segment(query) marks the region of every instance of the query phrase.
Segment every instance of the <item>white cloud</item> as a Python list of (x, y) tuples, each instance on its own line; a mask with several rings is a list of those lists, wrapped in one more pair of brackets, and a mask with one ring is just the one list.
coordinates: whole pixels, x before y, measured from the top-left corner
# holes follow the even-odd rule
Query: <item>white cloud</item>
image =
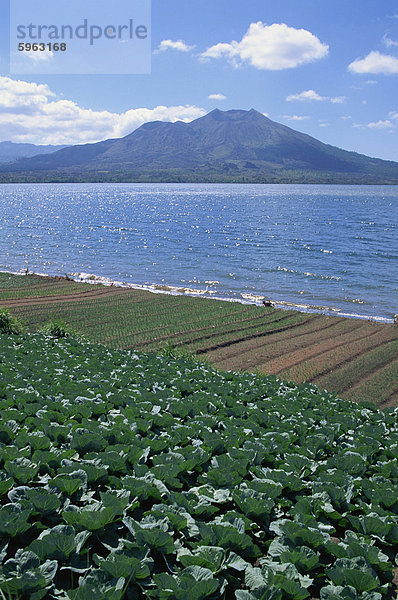
[(391, 37), (390, 39), (386, 33), (383, 37), (383, 43), (384, 43), (386, 47), (390, 48), (391, 47), (398, 47), (398, 41), (392, 40)]
[(46, 62), (54, 58), (54, 54), (53, 52), (48, 50), (42, 51), (34, 51), (30, 50), (32, 51), (26, 51), (23, 53), (25, 57), (31, 60), (36, 63), (39, 63)]
[(247, 32), (239, 42), (234, 40), (229, 43), (219, 43), (210, 47), (201, 55), (202, 59), (228, 58), (236, 67), (240, 64), (247, 63), (259, 69), (266, 70), (279, 70), (296, 67), (303, 64), (312, 62), (328, 55), (328, 46), (322, 43), (317, 37), (307, 30), (290, 27), (283, 23), (267, 25), (260, 21), (255, 23), (251, 23)]
[(395, 129), (398, 124), (398, 112), (393, 111), (388, 114), (389, 119), (380, 119), (374, 122), (370, 122), (366, 124), (354, 123), (352, 125), (353, 127), (361, 129), (367, 129), (386, 130), (389, 134)]
[(192, 50), (195, 46), (191, 46), (186, 44), (183, 40), (178, 40), (174, 41), (169, 39), (165, 40), (162, 40), (155, 53), (164, 52), (168, 50), (176, 50), (182, 52), (188, 52)]
[(379, 51), (371, 51), (365, 58), (361, 59), (358, 58), (348, 65), (348, 70), (354, 73), (363, 74), (367, 73), (378, 74), (398, 74), (398, 58), (390, 55), (381, 54)]
[(286, 120), (293, 121), (302, 121), (307, 120), (312, 118), (310, 116), (292, 115), (283, 115), (282, 118)]
[(329, 99), (331, 103), (338, 104), (342, 104), (346, 102), (347, 98), (344, 96), (340, 96), (336, 97), (331, 97), (326, 99)]
[(308, 90), (302, 92), (298, 94), (293, 94), (289, 95), (286, 97), (286, 101), (290, 102), (291, 101), (313, 101), (313, 100), (317, 101), (321, 101), (326, 99), (327, 98), (321, 96), (313, 90)]
[(335, 97), (323, 96), (319, 95), (318, 93), (311, 89), (312, 90), (307, 90), (297, 94), (291, 94), (286, 97), (286, 101), (290, 102), (293, 101), (329, 101), (332, 103), (336, 103), (340, 104), (346, 102), (346, 97), (342, 96)]
[(341, 116), (340, 118), (343, 120), (351, 120), (352, 118), (352, 116)]
[(32, 83), (0, 76), (0, 140), (10, 140), (16, 142), (27, 142), (39, 144), (76, 144), (95, 142), (109, 138), (123, 137), (146, 122), (157, 120), (174, 122), (180, 120), (187, 122), (206, 114), (205, 110), (194, 105), (158, 106), (152, 109), (144, 108), (131, 109), (119, 114), (107, 111), (96, 111), (81, 107), (73, 101), (57, 99), (47, 85)]
[(218, 93), (214, 93), (216, 94), (211, 94), (207, 97), (212, 100), (217, 100), (221, 101), (226, 99), (226, 97), (224, 94)]
[(371, 129), (390, 129), (394, 128), (394, 124), (389, 120), (380, 120), (376, 122), (372, 122), (368, 123), (367, 127)]

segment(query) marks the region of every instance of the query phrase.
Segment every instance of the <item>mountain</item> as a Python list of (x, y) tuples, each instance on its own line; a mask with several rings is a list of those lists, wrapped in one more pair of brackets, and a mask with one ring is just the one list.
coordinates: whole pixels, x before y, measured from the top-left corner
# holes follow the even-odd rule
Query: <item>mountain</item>
[(51, 153), (66, 147), (65, 145), (36, 145), (28, 143), (16, 143), (9, 141), (0, 142), (0, 163), (10, 163), (22, 158), (32, 157), (33, 156)]
[(14, 164), (0, 167), (0, 181), (211, 181), (313, 183), (398, 183), (398, 163), (369, 157), (325, 144), (314, 138), (271, 120), (253, 109), (248, 111), (236, 110), (222, 111), (217, 109), (189, 123), (179, 122), (172, 123), (159, 121), (146, 123), (125, 137), (89, 144), (68, 147), (48, 155), (42, 155), (20, 160)]

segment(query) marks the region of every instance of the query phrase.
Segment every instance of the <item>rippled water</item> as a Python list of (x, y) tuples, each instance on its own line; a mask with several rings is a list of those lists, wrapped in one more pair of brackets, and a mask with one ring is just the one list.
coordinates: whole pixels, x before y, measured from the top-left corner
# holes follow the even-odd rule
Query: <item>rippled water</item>
[(162, 285), (217, 297), (253, 301), (266, 297), (279, 302), (338, 309), (344, 313), (389, 318), (398, 311), (398, 241), (398, 188), (394, 186), (359, 186), (191, 184), (26, 184), (0, 186), (0, 270), (17, 271), (27, 269), (46, 274), (93, 274), (129, 284)]

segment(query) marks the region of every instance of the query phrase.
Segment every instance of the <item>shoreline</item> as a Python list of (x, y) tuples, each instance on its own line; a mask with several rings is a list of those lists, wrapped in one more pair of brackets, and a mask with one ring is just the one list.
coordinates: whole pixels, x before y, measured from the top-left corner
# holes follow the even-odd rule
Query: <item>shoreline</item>
[[(268, 297), (257, 294), (241, 293), (242, 298), (231, 298), (214, 295), (218, 292), (214, 290), (209, 290), (207, 285), (206, 290), (165, 284), (147, 284), (129, 283), (111, 279), (113, 278), (82, 272), (80, 273), (70, 273), (63, 275), (51, 275), (43, 273), (27, 272), (23, 270), (17, 271), (7, 271), (1, 270), (2, 273), (19, 276), (27, 276), (31, 275), (53, 279), (59, 278), (79, 283), (85, 283), (95, 285), (103, 285), (109, 287), (143, 290), (156, 294), (193, 297), (247, 305), (261, 306), (264, 300), (270, 301), (274, 308), (284, 310), (293, 310), (304, 313), (321, 314), (328, 316), (334, 316), (347, 318), (364, 320), (381, 324), (394, 324), (394, 318), (378, 316), (365, 315), (347, 312), (343, 309), (332, 307), (291, 302), (280, 300), (274, 300)], [(215, 282), (205, 282), (211, 284)]]

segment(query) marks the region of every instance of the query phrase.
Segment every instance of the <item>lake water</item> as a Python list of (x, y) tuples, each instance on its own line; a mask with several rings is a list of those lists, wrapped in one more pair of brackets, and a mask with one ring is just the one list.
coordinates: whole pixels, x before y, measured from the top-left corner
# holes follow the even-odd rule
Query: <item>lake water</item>
[(111, 281), (157, 290), (163, 285), (171, 293), (183, 292), (246, 302), (259, 302), (265, 297), (286, 308), (292, 305), (303, 309), (367, 317), (390, 321), (393, 314), (398, 312), (398, 186), (178, 184), (25, 184), (0, 186), (0, 270), (15, 272), (28, 270), (51, 275), (73, 273), (75, 278), (87, 279), (92, 275)]

